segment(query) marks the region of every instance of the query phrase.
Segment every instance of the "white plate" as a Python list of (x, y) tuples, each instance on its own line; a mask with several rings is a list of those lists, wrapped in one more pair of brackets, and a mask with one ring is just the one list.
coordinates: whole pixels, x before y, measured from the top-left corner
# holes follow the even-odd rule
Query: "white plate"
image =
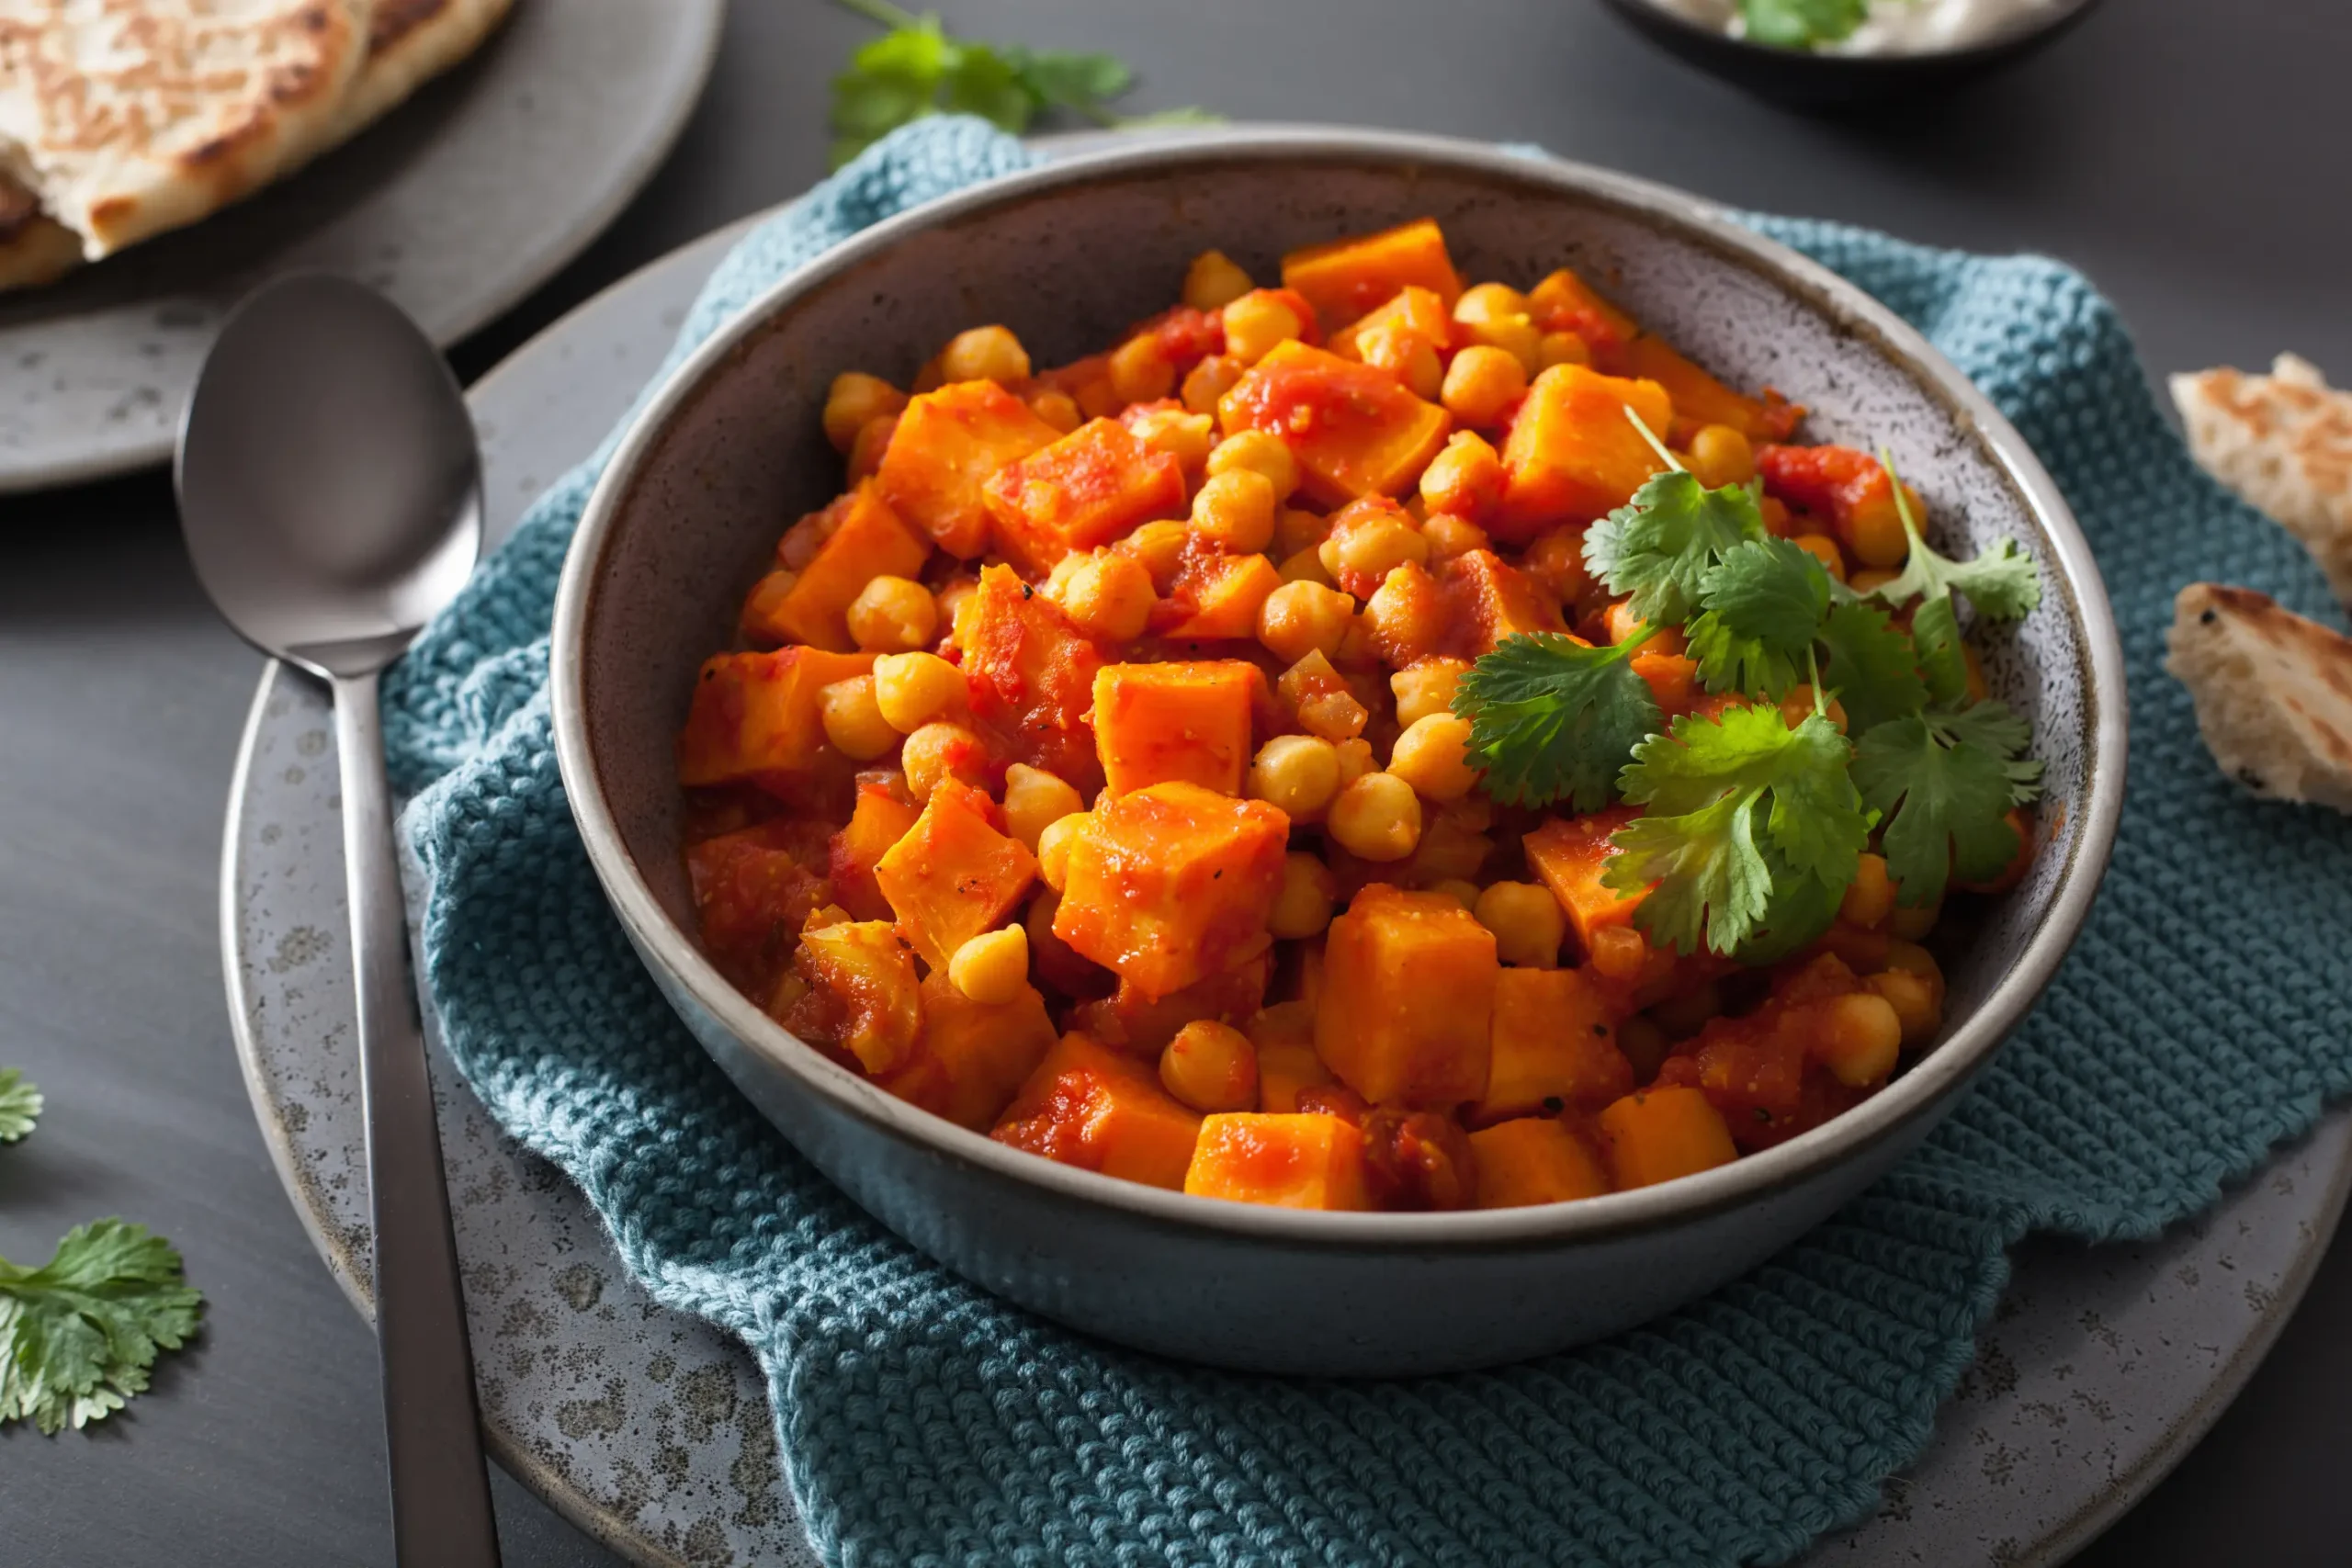
[(168, 458), (183, 404), (221, 316), (251, 286), (279, 271), (317, 267), (358, 276), (388, 293), (447, 346), (503, 312), (580, 252), (642, 186), (682, 129), (705, 83), (723, 17), (723, 0), (520, 0), (505, 25), (469, 61), (347, 144), (291, 179), (197, 225), (132, 249), (45, 288), (0, 295), (0, 493), (61, 484), (156, 464)]
[[(2096, 1247), (2030, 1240), (1977, 1358), (1918, 1462), (1894, 1482), (1877, 1516), (1816, 1545), (1807, 1562), (2021, 1567), (2062, 1562), (2128, 1509), (2184, 1456), (2243, 1385), (2290, 1315), (2335, 1230), (2352, 1180), (2352, 1111), (2339, 1111), (2209, 1214), (2154, 1244)], [(813, 1562), (778, 1472), (764, 1380), (744, 1348), (699, 1321), (656, 1306), (627, 1275), (579, 1190), (501, 1135), (447, 1062), (435, 1055), (441, 1117), (489, 1437), (501, 1461), (566, 1516), (637, 1562)], [(224, 931), (232, 1013), (255, 1111), (290, 1195), (336, 1278), (367, 1312), (369, 1241), (329, 705), (318, 687), (274, 666), (257, 692), (232, 790), (224, 863)], [(742, 225), (672, 254), (592, 300), (516, 353), (470, 394), (485, 445), (492, 525), (503, 531), (540, 490), (595, 445), (659, 363), (701, 282)]]

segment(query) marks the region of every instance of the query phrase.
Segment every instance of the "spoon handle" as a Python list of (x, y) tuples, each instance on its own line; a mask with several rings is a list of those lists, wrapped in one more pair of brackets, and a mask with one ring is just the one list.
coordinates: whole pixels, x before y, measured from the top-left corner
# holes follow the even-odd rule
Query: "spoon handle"
[(373, 1271), (396, 1556), (400, 1568), (497, 1568), (495, 1524), (484, 1465), (464, 1307), (426, 1055), (405, 966), (405, 922), (395, 861), (375, 673), (334, 678), (334, 702), (374, 1236)]

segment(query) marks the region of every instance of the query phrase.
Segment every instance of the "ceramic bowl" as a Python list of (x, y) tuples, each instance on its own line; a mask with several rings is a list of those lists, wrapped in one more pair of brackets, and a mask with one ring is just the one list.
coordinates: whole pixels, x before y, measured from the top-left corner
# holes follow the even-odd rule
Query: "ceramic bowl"
[(2074, 0), (1999, 36), (1962, 48), (1904, 54), (1850, 54), (1815, 51), (1758, 43), (1702, 26), (1650, 0), (1604, 0), (1611, 10), (1669, 52), (1760, 97), (1800, 109), (1827, 111), (1916, 107), (1922, 96), (1953, 88), (2017, 62), (2055, 41), (2087, 16), (2098, 0)]
[[(1916, 1146), (1986, 1064), (2042, 988), (2075, 934), (2108, 857), (2124, 784), (2124, 688), (2112, 616), (2087, 547), (2049, 478), (1996, 410), (1900, 320), (1821, 267), (1741, 229), (1694, 198), (1603, 172), (1425, 137), (1299, 130), (1222, 133), (1075, 157), (936, 201), (871, 230), (774, 286), (645, 400), (594, 495), (568, 558), (555, 609), (552, 690), (559, 762), (602, 886), (650, 971), (710, 1055), (805, 1156), (897, 1233), (978, 1284), (1061, 1323), (1148, 1350), (1229, 1367), (1342, 1375), (1420, 1373), (1512, 1361), (1607, 1335), (1676, 1307), (1746, 1270), (1820, 1221)], [(802, 1043), (725, 981), (696, 947), (673, 751), (699, 662), (729, 640), (739, 604), (788, 520), (836, 493), (842, 468), (818, 418), (831, 377), (855, 367), (905, 380), (956, 330), (1002, 321), (1046, 364), (1086, 353), (1172, 299), (1189, 257), (1214, 244), (1264, 278), (1286, 248), (1423, 215), (1439, 219), (1467, 276), (1522, 282), (1568, 264), (1736, 385), (1774, 385), (1811, 408), (1814, 437), (1886, 445), (1928, 502), (1948, 550), (2013, 534), (2040, 559), (2048, 592), (2031, 618), (1982, 644), (1992, 687), (2032, 717), (2049, 777), (2041, 848), (2030, 875), (1948, 954), (1949, 1024), (1936, 1045), (1861, 1107), (1784, 1145), (1684, 1180), (1574, 1203), (1508, 1211), (1396, 1214), (1299, 1212), (1210, 1201), (1112, 1179), (1011, 1149), (897, 1100)]]

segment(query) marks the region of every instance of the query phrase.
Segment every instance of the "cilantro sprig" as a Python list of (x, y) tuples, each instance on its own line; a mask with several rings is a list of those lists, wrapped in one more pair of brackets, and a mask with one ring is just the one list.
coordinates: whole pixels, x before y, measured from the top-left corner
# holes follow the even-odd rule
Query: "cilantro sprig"
[(1894, 503), (1909, 546), (1904, 567), (1896, 576), (1870, 593), (1897, 610), (1914, 599), (1948, 603), (1954, 592), (1965, 596), (1980, 614), (1994, 619), (2018, 619), (2030, 614), (2040, 603), (2041, 589), (2038, 566), (2013, 537), (2003, 537), (1973, 559), (1961, 561), (1943, 556), (1925, 541), (1890, 455), (1882, 447), (1879, 457), (1890, 478)]
[(36, 1087), (24, 1079), (19, 1068), (0, 1068), (0, 1144), (14, 1144), (31, 1133), (45, 1105), (44, 1098)]
[(1615, 646), (1593, 647), (1560, 633), (1519, 634), (1507, 638), (1459, 679), (1452, 711), (1472, 723), (1467, 752), (1484, 773), (1488, 795), (1502, 804), (1541, 805), (1564, 799), (1577, 811), (1593, 811), (1608, 805), (1614, 782), (1641, 742), (1659, 730), (1663, 718), (1650, 686), (1632, 667), (1631, 657), (1652, 634), (1646, 631)]
[(1220, 118), (1195, 107), (1138, 117), (1123, 116), (1107, 106), (1130, 89), (1135, 80), (1129, 66), (1109, 54), (1034, 50), (960, 39), (947, 32), (935, 14), (914, 15), (886, 0), (839, 0), (843, 6), (888, 30), (854, 51), (847, 70), (833, 79), (830, 123), (835, 136), (830, 157), (837, 168), (890, 130), (933, 113), (974, 114), (1013, 134), (1022, 134), (1041, 113), (1064, 109), (1105, 128), (1200, 122)]
[(1753, 41), (1784, 48), (1805, 49), (1847, 39), (1867, 17), (1866, 0), (1741, 0), (1740, 11), (1745, 26), (1745, 36)]
[(1861, 738), (1852, 766), (1853, 782), (1869, 806), (1886, 819), (1881, 843), (1903, 906), (1930, 907), (1942, 897), (1951, 876), (1967, 882), (1992, 880), (2017, 856), (2020, 840), (2006, 813), (2038, 798), (2043, 763), (2022, 756), (2030, 736), (2027, 723), (2000, 702), (1988, 700), (1957, 711), (1923, 713), (1879, 725)]
[(185, 1282), (180, 1254), (142, 1226), (106, 1218), (74, 1229), (62, 1240), (50, 1262), (31, 1269), (0, 1259), (0, 1421), (28, 1419), (46, 1434), (103, 1418), (145, 1389), (158, 1350), (180, 1348), (196, 1330), (201, 1294)]
[[(1593, 524), (1586, 533), (1581, 551), (1587, 569), (1614, 594), (1629, 596), (1629, 613), (1652, 625), (1679, 626), (1699, 608), (1708, 575), (1736, 547), (1770, 538), (1755, 492), (1736, 484), (1709, 490), (1686, 470), (1674, 466), (1646, 481), (1626, 504)], [(1657, 445), (1656, 435), (1628, 409), (1634, 424)]]
[[(1792, 947), (1819, 935), (1853, 877), (1872, 821), (1848, 770), (1855, 753), (1849, 740), (1817, 710), (1792, 728), (1778, 706), (1738, 706), (1713, 719), (1684, 716), (1668, 734), (1643, 741), (1621, 781), (1625, 798), (1645, 807), (1645, 813), (1611, 837), (1617, 852), (1605, 864), (1603, 883), (1624, 893), (1650, 890), (1634, 919), (1646, 934), (1686, 953), (1704, 944), (1717, 953), (1735, 954), (1760, 933)], [(1774, 927), (1808, 926), (1800, 935)]]
[(1831, 603), (1832, 581), (1815, 557), (1784, 539), (1752, 539), (1732, 547), (1703, 576), (1700, 600), (1704, 608), (1685, 628), (1688, 648), (1710, 692), (1736, 691), (1748, 697), (1777, 701), (1797, 683), (1799, 669), (1811, 652)]

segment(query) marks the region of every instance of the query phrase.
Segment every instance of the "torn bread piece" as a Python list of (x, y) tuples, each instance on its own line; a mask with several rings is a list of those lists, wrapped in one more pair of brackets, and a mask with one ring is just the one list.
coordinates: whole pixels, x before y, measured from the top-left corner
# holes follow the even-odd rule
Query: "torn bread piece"
[(2199, 465), (2249, 502), (2275, 518), (2300, 540), (2318, 562), (2337, 599), (2352, 604), (2352, 390), (2330, 389), (2319, 369), (2293, 355), (2280, 355), (2268, 376), (2250, 375), (2225, 367), (2171, 377), (2170, 390), (2184, 422), (2192, 453)]
[(2263, 593), (2243, 588), (2197, 581), (2177, 593), (2165, 667), (2190, 693), (2205, 744), (2223, 771), (2254, 793), (2269, 798), (2320, 804), (2352, 814), (2352, 639), (2282, 608)]
[(344, 99), (328, 142), (338, 145), (400, 105), (422, 85), (470, 56), (506, 17), (514, 0), (374, 0), (365, 63)]

